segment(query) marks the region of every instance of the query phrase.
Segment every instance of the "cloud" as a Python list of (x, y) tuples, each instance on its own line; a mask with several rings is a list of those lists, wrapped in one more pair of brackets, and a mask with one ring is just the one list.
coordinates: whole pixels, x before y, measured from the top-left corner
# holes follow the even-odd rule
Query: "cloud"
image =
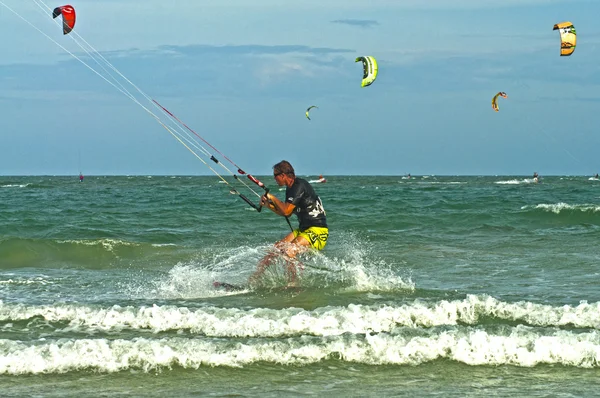
[[(326, 92), (340, 85), (345, 76), (351, 75), (354, 68), (354, 56), (349, 57), (344, 54), (355, 54), (354, 50), (339, 48), (313, 47), (300, 45), (244, 45), (222, 46), (196, 45), (178, 46), (168, 45), (149, 50), (132, 49), (125, 51), (112, 51), (100, 53), (121, 73), (142, 89), (150, 87), (154, 95), (187, 95), (197, 97), (254, 97), (260, 96), (293, 97), (316, 88)], [(100, 95), (112, 93), (117, 94), (112, 87), (74, 59), (70, 58), (53, 65), (24, 64), (0, 66), (0, 80), (3, 84), (5, 93), (11, 90), (12, 96), (19, 91), (23, 97), (36, 96), (40, 90), (61, 91), (96, 92)], [(86, 54), (76, 54), (100, 74), (106, 76), (110, 68), (103, 69)]]
[[(157, 96), (173, 95), (200, 98), (294, 98), (310, 96), (327, 96), (333, 93), (341, 97), (353, 95), (350, 91), (362, 76), (362, 67), (354, 62), (355, 50), (341, 48), (316, 47), (291, 45), (245, 45), (213, 46), (207, 45), (163, 46), (148, 50), (135, 49), (102, 53), (121, 73), (141, 88)], [(557, 85), (582, 86), (600, 84), (594, 64), (573, 59), (569, 64), (547, 48), (526, 53), (473, 53), (468, 45), (464, 51), (409, 51), (400, 56), (392, 52), (378, 56), (380, 73), (376, 86), (385, 91), (401, 89), (423, 94), (457, 92), (472, 90), (489, 90), (493, 84), (495, 92), (515, 85), (527, 88), (546, 83), (556, 90)], [(39, 65), (27, 64), (0, 66), (0, 81), (5, 89), (3, 95), (13, 97), (18, 93), (22, 96), (36, 98), (39, 91), (94, 93), (99, 97), (118, 94), (113, 88), (74, 59), (70, 58), (55, 65)], [(98, 71), (99, 67), (83, 55), (79, 55)], [(595, 97), (585, 92), (582, 96)]]
[(330, 21), (333, 23), (350, 25), (351, 26), (356, 26), (362, 28), (371, 28), (376, 25), (380, 25), (377, 21), (373, 20), (369, 20), (349, 19), (342, 19), (338, 20)]
[(159, 50), (174, 52), (189, 56), (202, 56), (225, 55), (263, 55), (284, 54), (297, 53), (318, 55), (322, 55), (336, 53), (350, 53), (355, 51), (348, 49), (341, 49), (321, 47), (313, 47), (302, 45), (275, 45), (271, 46), (265, 45), (235, 45), (221, 46), (199, 45), (189, 45), (185, 46), (160, 46)]

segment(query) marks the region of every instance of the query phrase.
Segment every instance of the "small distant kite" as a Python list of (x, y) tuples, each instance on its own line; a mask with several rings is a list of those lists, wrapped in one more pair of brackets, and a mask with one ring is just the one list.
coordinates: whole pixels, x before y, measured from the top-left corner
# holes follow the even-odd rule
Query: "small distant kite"
[(75, 9), (70, 5), (66, 5), (57, 7), (53, 10), (52, 17), (55, 18), (62, 14), (63, 20), (63, 34), (65, 35), (71, 32), (75, 25), (76, 17)]
[(359, 57), (355, 59), (355, 63), (356, 62), (362, 61), (363, 67), (363, 78), (361, 83), (361, 87), (365, 87), (371, 85), (375, 80), (377, 76), (378, 72), (378, 67), (377, 62), (375, 58), (371, 56), (367, 56), (365, 57)]
[(577, 37), (575, 28), (571, 22), (563, 22), (554, 25), (553, 30), (559, 30), (561, 42), (561, 56), (570, 56), (574, 51), (576, 47), (576, 41)]
[(307, 119), (310, 120), (311, 120), (309, 116), (309, 113), (312, 108), (317, 108), (318, 110), (318, 107), (314, 105), (313, 105), (308, 108), (307, 109), (305, 113)]
[(507, 94), (504, 92), (499, 92), (493, 97), (492, 102), (492, 107), (494, 111), (498, 112), (499, 110), (499, 108), (497, 102), (498, 97), (500, 97), (507, 98)]

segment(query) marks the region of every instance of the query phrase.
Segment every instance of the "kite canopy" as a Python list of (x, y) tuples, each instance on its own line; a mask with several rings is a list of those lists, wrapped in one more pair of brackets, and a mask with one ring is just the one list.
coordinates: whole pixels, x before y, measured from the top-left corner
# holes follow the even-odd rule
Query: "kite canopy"
[(497, 113), (499, 110), (499, 106), (498, 108), (497, 101), (498, 97), (500, 97), (507, 98), (507, 94), (504, 92), (499, 92), (493, 97), (492, 102), (492, 107)]
[(553, 30), (559, 30), (561, 42), (561, 56), (570, 56), (574, 51), (576, 47), (576, 41), (577, 37), (575, 28), (572, 23), (567, 21), (560, 23), (554, 25)]
[(377, 76), (378, 72), (378, 67), (377, 62), (374, 57), (370, 56), (360, 57), (356, 58), (355, 62), (362, 61), (363, 65), (363, 78), (361, 84), (362, 88), (371, 85), (375, 80)]
[(308, 108), (307, 109), (305, 113), (307, 119), (310, 120), (311, 120), (309, 116), (309, 113), (312, 108), (317, 108), (318, 110), (318, 107), (313, 105)]
[(71, 32), (74, 27), (76, 19), (76, 14), (74, 8), (70, 5), (65, 5), (63, 6), (57, 7), (53, 10), (52, 17), (55, 18), (62, 14), (63, 20), (63, 34), (67, 34)]

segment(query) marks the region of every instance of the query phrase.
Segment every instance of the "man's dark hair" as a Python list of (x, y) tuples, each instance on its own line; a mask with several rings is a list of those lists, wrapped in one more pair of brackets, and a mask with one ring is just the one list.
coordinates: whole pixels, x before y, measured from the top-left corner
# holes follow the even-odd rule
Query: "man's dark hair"
[(295, 173), (294, 169), (291, 164), (287, 161), (283, 160), (273, 166), (274, 174), (276, 174), (283, 173), (287, 175), (295, 178)]

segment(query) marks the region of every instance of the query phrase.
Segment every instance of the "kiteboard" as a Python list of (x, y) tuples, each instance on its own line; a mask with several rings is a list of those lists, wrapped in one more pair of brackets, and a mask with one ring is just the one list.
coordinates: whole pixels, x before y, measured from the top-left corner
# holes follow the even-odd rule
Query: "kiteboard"
[[(248, 286), (242, 285), (232, 284), (224, 282), (215, 281), (213, 283), (213, 287), (218, 290), (229, 292), (238, 292), (250, 289)], [(304, 290), (299, 286), (294, 286), (286, 285), (284, 286), (274, 287), (267, 290), (274, 291), (289, 292), (298, 293)]]
[(212, 283), (214, 288), (226, 291), (237, 291), (246, 290), (247, 286), (233, 284), (222, 282), (216, 281)]

